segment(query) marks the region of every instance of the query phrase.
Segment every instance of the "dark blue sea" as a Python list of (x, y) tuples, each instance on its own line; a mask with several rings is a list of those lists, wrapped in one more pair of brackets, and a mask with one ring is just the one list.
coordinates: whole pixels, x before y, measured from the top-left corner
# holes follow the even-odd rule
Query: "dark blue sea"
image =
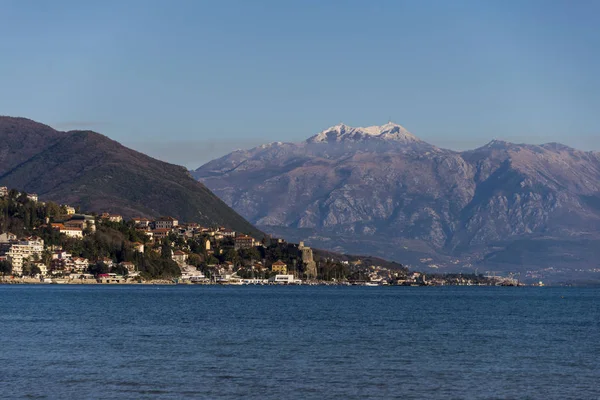
[(409, 287), (250, 287), (172, 286), (14, 286), (0, 286), (0, 397), (74, 399), (95, 398), (318, 399), (600, 399), (600, 289), (557, 288)]

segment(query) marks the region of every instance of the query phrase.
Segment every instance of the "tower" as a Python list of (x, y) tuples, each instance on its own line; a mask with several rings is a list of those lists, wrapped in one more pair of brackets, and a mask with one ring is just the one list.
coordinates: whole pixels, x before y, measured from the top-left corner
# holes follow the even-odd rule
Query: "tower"
[(298, 248), (302, 253), (302, 261), (305, 266), (305, 272), (307, 279), (315, 279), (317, 276), (317, 271), (316, 264), (313, 257), (313, 252), (311, 248), (304, 246), (304, 242), (300, 242)]

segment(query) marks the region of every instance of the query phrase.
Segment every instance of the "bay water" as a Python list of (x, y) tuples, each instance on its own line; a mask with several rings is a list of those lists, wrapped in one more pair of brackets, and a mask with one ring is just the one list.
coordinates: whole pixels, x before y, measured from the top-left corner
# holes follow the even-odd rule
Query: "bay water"
[(600, 289), (583, 288), (425, 287), (308, 287), (238, 286), (0, 285), (0, 398), (92, 398), (329, 399), (600, 399)]

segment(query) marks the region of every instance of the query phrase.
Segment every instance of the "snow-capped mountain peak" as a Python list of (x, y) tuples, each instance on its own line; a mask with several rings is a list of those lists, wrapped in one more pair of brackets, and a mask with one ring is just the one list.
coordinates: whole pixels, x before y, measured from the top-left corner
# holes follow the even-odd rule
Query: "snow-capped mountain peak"
[(402, 127), (403, 126), (390, 122), (380, 126), (356, 127), (351, 127), (342, 123), (331, 127), (313, 136), (306, 141), (310, 143), (326, 143), (350, 141), (356, 142), (374, 139), (385, 140), (407, 143), (416, 143), (422, 141)]

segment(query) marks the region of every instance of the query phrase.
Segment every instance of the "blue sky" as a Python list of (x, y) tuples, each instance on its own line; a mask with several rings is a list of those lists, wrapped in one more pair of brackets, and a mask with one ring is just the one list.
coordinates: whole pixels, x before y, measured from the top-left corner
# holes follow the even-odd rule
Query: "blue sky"
[(0, 114), (29, 117), (62, 130), (91, 128), (132, 147), (171, 162), (193, 167), (233, 150), (273, 141), (299, 141), (340, 121), (356, 127), (396, 121), (421, 138), (442, 147), (457, 149), (473, 148), (495, 139), (536, 143), (558, 141), (586, 150), (600, 150), (600, 1), (443, 1), (258, 1), (83, 1), (0, 0)]

